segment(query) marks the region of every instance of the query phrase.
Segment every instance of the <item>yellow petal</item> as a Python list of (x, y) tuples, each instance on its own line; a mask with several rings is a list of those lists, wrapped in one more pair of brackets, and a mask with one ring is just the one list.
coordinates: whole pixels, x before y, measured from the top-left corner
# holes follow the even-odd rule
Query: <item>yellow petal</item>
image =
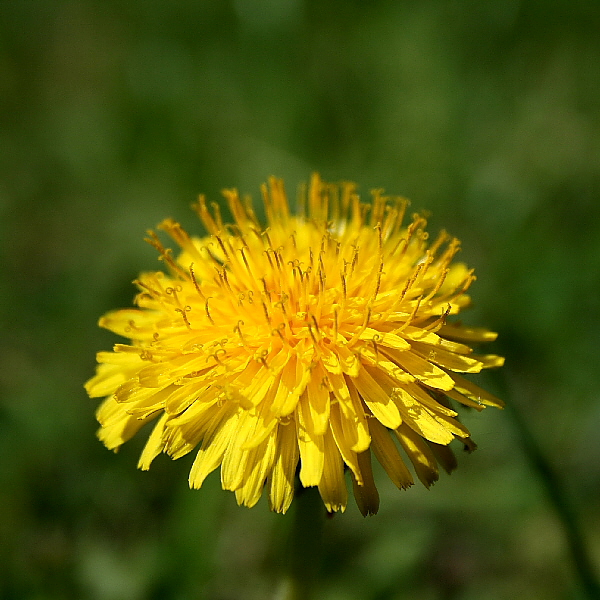
[[(428, 360), (418, 355), (411, 350), (406, 352), (388, 351), (384, 351), (393, 361), (411, 374), (420, 381), (433, 388), (444, 390), (452, 389), (454, 383), (451, 377), (443, 370)], [(418, 343), (413, 342), (413, 348), (421, 347)]]
[(455, 436), (459, 438), (468, 438), (470, 434), (469, 430), (465, 426), (455, 419), (449, 416), (443, 415), (434, 415), (435, 420), (443, 426), (447, 430)]
[(337, 353), (332, 351), (331, 349), (324, 345), (319, 347), (321, 362), (327, 370), (333, 373), (340, 374), (342, 373), (342, 364), (341, 364)]
[(352, 449), (352, 443), (353, 437), (345, 434), (343, 423), (344, 418), (341, 413), (339, 403), (332, 407), (331, 414), (331, 428), (334, 439), (342, 457), (346, 465), (350, 468), (359, 484), (362, 485), (363, 479), (360, 469), (357, 457), (357, 453)]
[(490, 342), (495, 340), (498, 334), (483, 328), (464, 327), (464, 326), (456, 324), (445, 324), (437, 331), (441, 336), (455, 340), (469, 342)]
[(505, 405), (503, 401), (492, 394), (461, 376), (455, 373), (451, 375), (455, 382), (455, 391), (474, 402), (476, 408), (481, 408), (483, 404), (499, 408), (503, 408)]
[(299, 456), (298, 444), (296, 436), (296, 428), (294, 423), (278, 426), (277, 439), (277, 446), (274, 465), (269, 482), (269, 502), (271, 510), (280, 513), (286, 513), (292, 501), (294, 493), (294, 479)]
[(348, 441), (352, 450), (356, 452), (361, 452), (367, 449), (370, 443), (370, 437), (364, 408), (351, 378), (330, 374), (328, 378), (333, 392), (338, 401), (340, 411), (340, 417), (342, 422), (343, 434)]
[(437, 461), (443, 468), (449, 474), (457, 468), (458, 464), (453, 451), (449, 446), (439, 445), (431, 442), (429, 445), (433, 451)]
[[(441, 414), (453, 417), (458, 415), (458, 413), (437, 401), (430, 393), (436, 394), (436, 391), (431, 391), (416, 384), (407, 384), (402, 386), (411, 396), (425, 406), (435, 415)], [(444, 399), (438, 392), (437, 397)], [(447, 395), (449, 392), (445, 390), (444, 395)]]
[(483, 403), (474, 401), (469, 398), (464, 396), (454, 389), (452, 390), (444, 392), (448, 397), (464, 405), (475, 409), (478, 411), (484, 410), (485, 406)]
[(266, 478), (270, 474), (275, 456), (276, 437), (273, 433), (259, 445), (250, 450), (242, 484), (235, 492), (238, 504), (250, 507), (254, 506), (260, 499)]
[(391, 437), (389, 431), (374, 418), (369, 421), (369, 426), (372, 442), (371, 447), (376, 457), (394, 484), (400, 489), (406, 489), (414, 483), (411, 475), (403, 461), (398, 450)]
[(504, 357), (492, 354), (487, 355), (473, 355), (478, 360), (484, 364), (484, 368), (497, 368), (503, 366), (505, 362), (505, 358)]
[(340, 344), (336, 347), (336, 351), (339, 357), (342, 369), (342, 371), (351, 377), (357, 377), (360, 367), (360, 362), (356, 354), (345, 345)]
[(322, 476), (319, 482), (318, 487), (321, 496), (328, 512), (345, 511), (347, 503), (347, 490), (344, 475), (344, 463), (332, 435), (331, 431), (328, 431), (323, 438), (324, 442), (324, 465), (322, 471)]
[(407, 326), (403, 326), (401, 333), (403, 337), (407, 337), (411, 340), (429, 344), (436, 345), (441, 342), (441, 338), (433, 332), (429, 330), (425, 329), (421, 327)]
[(221, 480), (223, 489), (234, 491), (242, 485), (244, 478), (244, 472), (249, 459), (254, 449), (250, 450), (245, 450), (244, 445), (248, 436), (252, 430), (252, 422), (255, 417), (246, 410), (241, 409), (236, 428), (225, 451), (221, 468)]
[[(146, 388), (157, 388), (165, 386), (174, 379), (174, 375), (172, 365), (168, 363), (159, 362), (150, 364), (139, 371), (137, 377), (139, 384)], [(117, 389), (117, 395), (120, 393)]]
[(374, 480), (371, 465), (371, 455), (370, 451), (366, 451), (358, 455), (358, 460), (360, 464), (360, 469), (363, 475), (362, 482), (359, 482), (352, 472), (353, 489), (356, 501), (360, 511), (363, 516), (367, 516), (377, 514), (379, 507), (379, 495)]
[(392, 333), (388, 333), (369, 328), (367, 327), (358, 337), (363, 340), (373, 341), (382, 346), (395, 349), (402, 351), (410, 349), (410, 343), (401, 337)]
[(410, 427), (404, 424), (395, 432), (401, 444), (412, 463), (418, 477), (427, 488), (439, 478), (436, 460), (431, 449), (418, 433), (414, 432)]
[(426, 439), (444, 445), (450, 443), (454, 438), (453, 434), (445, 427), (433, 417), (426, 407), (414, 398), (404, 388), (397, 388), (394, 395), (395, 399), (404, 423), (406, 424)]
[(242, 402), (242, 406), (250, 408), (255, 406), (263, 400), (274, 381), (275, 377), (271, 370), (260, 365), (260, 367), (253, 377), (251, 382), (245, 387), (239, 390), (240, 395), (247, 400), (248, 404)]
[(255, 418), (250, 421), (250, 428), (245, 442), (242, 448), (247, 450), (255, 447), (264, 441), (273, 431), (278, 422), (278, 417), (271, 412), (271, 398), (277, 390), (272, 387), (266, 397), (258, 406), (253, 413)]
[(138, 468), (142, 470), (149, 470), (151, 463), (164, 449), (164, 428), (169, 416), (167, 414), (163, 414), (154, 427), (140, 457), (138, 464)]
[(295, 409), (301, 394), (303, 393), (310, 378), (310, 372), (296, 355), (292, 355), (280, 374), (277, 392), (273, 401), (273, 413), (279, 416), (285, 416), (291, 414)]
[(474, 355), (468, 356), (453, 353), (438, 347), (433, 347), (415, 342), (413, 345), (413, 349), (421, 354), (425, 360), (434, 363), (452, 371), (466, 372), (471, 373), (478, 373), (485, 367), (482, 361), (475, 359)]
[(105, 445), (109, 449), (116, 450), (125, 442), (132, 438), (143, 425), (151, 419), (151, 417), (138, 419), (128, 414), (118, 402), (111, 396), (106, 399), (99, 407), (96, 412), (96, 417), (101, 426), (97, 433), (98, 437)]
[(113, 352), (101, 351), (96, 354), (96, 358), (98, 363), (114, 365), (118, 365), (122, 368), (130, 367), (135, 370), (139, 369), (143, 362), (138, 349), (135, 353), (129, 352)]
[(376, 352), (367, 347), (361, 347), (360, 350), (361, 357), (369, 364), (383, 371), (400, 385), (415, 381), (415, 377), (411, 375), (389, 359), (386, 355), (381, 352)]
[(296, 412), (296, 422), (301, 465), (299, 477), (301, 482), (304, 487), (314, 486), (318, 485), (322, 477), (324, 461), (324, 448), (323, 435), (317, 435), (314, 430), (307, 401), (303, 397), (297, 405)]
[(316, 435), (323, 435), (327, 429), (329, 424), (330, 404), (329, 398), (331, 394), (326, 383), (325, 374), (318, 365), (312, 372), (305, 393), (309, 409), (309, 417), (312, 422), (312, 427)]
[(360, 371), (358, 376), (352, 380), (359, 392), (362, 398), (373, 414), (384, 426), (395, 429), (401, 424), (402, 420), (398, 408), (389, 395), (381, 387), (364, 366)]
[(207, 385), (205, 380), (202, 377), (199, 381), (195, 382), (186, 383), (182, 385), (173, 385), (171, 393), (165, 401), (165, 411), (171, 415), (175, 415), (185, 412), (193, 403), (202, 403), (211, 401), (223, 391), (212, 383)]
[(208, 427), (201, 447), (192, 466), (189, 477), (189, 486), (193, 489), (199, 489), (207, 476), (221, 464), (224, 454), (231, 438), (234, 434), (237, 428), (238, 414), (234, 408), (227, 406), (223, 406), (213, 417)]
[(176, 459), (181, 457), (193, 450), (205, 437), (210, 435), (214, 425), (215, 419), (221, 419), (220, 415), (224, 412), (228, 414), (236, 411), (235, 405), (224, 405), (221, 407), (215, 406), (216, 402), (211, 403), (203, 403), (193, 407), (195, 418), (184, 420), (180, 417), (171, 417), (168, 422), (165, 440), (165, 450), (171, 458)]
[[(119, 365), (105, 364), (98, 365), (96, 375), (86, 382), (85, 388), (90, 398), (103, 397), (113, 394), (117, 388), (134, 375), (136, 369), (122, 369)], [(138, 358), (138, 363), (141, 363), (141, 359)]]
[(98, 324), (100, 326), (126, 338), (140, 340), (152, 340), (156, 327), (156, 321), (164, 316), (161, 313), (153, 311), (136, 309), (123, 309), (112, 311), (101, 317)]
[(121, 385), (115, 394), (117, 402), (122, 403), (126, 412), (137, 418), (145, 418), (155, 413), (164, 409), (166, 401), (176, 388), (173, 386), (166, 386), (161, 389), (140, 387), (134, 380)]

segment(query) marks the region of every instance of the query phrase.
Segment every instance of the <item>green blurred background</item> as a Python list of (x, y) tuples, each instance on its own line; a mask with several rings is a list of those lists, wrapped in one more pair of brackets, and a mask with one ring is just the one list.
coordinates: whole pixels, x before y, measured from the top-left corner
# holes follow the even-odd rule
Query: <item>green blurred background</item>
[[(0, 369), (0, 598), (12, 599), (173, 600), (274, 598), (289, 517), (271, 514), (264, 499), (254, 509), (237, 508), (233, 494), (221, 491), (217, 473), (196, 493), (186, 487), (192, 455), (175, 462), (160, 456), (148, 474), (134, 469), (144, 436), (132, 440), (115, 457), (95, 439), (94, 401), (88, 399), (81, 385), (94, 371), (95, 351), (112, 347), (116, 337), (95, 327), (98, 316), (110, 309), (131, 304), (137, 272), (158, 267), (154, 251), (142, 241), (145, 231), (168, 215), (180, 220), (190, 232), (202, 231), (189, 206), (200, 191), (217, 200), (222, 187), (237, 187), (258, 197), (258, 185), (272, 174), (284, 177), (290, 193), (316, 169), (328, 180), (355, 179), (365, 194), (375, 186), (412, 198), (414, 208), (432, 211), (431, 231), (446, 228), (463, 240), (462, 258), (480, 275), (472, 290), (476, 305), (464, 320), (500, 331), (494, 351), (507, 355), (506, 368), (483, 381), (517, 408), (553, 470), (583, 532), (587, 554), (597, 569), (600, 562), (600, 414), (597, 348), (600, 335), (600, 3), (595, 0), (392, 1), (246, 0), (226, 1), (6, 0), (0, 1), (0, 219), (2, 250)], [(490, 409), (463, 417), (481, 448), (429, 491), (419, 487), (400, 493), (380, 472), (381, 514), (364, 520), (354, 505), (326, 523), (324, 558), (318, 597), (326, 600), (584, 598), (561, 523), (510, 412)]]

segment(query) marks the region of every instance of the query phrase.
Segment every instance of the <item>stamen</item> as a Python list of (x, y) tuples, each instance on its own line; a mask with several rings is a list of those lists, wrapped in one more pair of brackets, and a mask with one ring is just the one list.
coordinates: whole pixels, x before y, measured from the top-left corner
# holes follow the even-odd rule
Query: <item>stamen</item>
[(320, 337), (321, 335), (321, 334), (317, 320), (314, 314), (312, 314), (310, 315), (313, 322), (316, 330)]
[(239, 251), (242, 257), (242, 259), (249, 274), (253, 277), (253, 274), (250, 268), (250, 266), (244, 252), (245, 248), (240, 248)]
[(211, 206), (213, 210), (215, 221), (218, 227), (218, 229), (217, 233), (220, 233), (223, 229), (223, 224), (221, 216), (220, 207), (218, 203), (212, 201)]
[(428, 325), (423, 326), (424, 329), (435, 332), (446, 323), (446, 320), (451, 311), (451, 303), (447, 307), (438, 318)]
[(215, 325), (215, 322), (212, 317), (209, 311), (209, 300), (213, 298), (211, 297), (207, 297), (205, 303), (205, 311), (208, 318), (213, 325)]
[(351, 272), (350, 274), (351, 276), (354, 272), (358, 259), (359, 249), (357, 245), (354, 245), (353, 248), (354, 248), (354, 252), (352, 260), (351, 268)]
[(155, 248), (160, 253), (159, 259), (167, 265), (174, 274), (177, 274), (185, 278), (187, 274), (183, 269), (173, 258), (171, 249), (167, 249), (163, 246), (155, 232), (151, 230), (147, 232), (149, 237), (145, 238), (145, 241)]
[(224, 364), (219, 357), (219, 354), (223, 355), (227, 355), (227, 351), (223, 348), (218, 348), (214, 353), (210, 355), (207, 359), (212, 357), (216, 360), (215, 361), (222, 365)]
[(220, 235), (215, 235), (215, 237), (224, 255), (227, 260), (230, 260), (230, 256), (224, 242)]
[(273, 247), (268, 231), (269, 233), (269, 227), (262, 232), (262, 235), (266, 238), (268, 245), (268, 249), (273, 249)]
[(206, 301), (206, 297), (205, 296), (201, 290), (200, 286), (195, 276), (195, 274), (193, 268), (194, 263), (190, 263), (189, 270), (190, 276), (197, 292), (204, 301)]
[(449, 272), (449, 269), (444, 269), (438, 278), (434, 287), (424, 299), (424, 302), (427, 302), (434, 298), (441, 288)]
[(399, 231), (401, 226), (404, 219), (406, 210), (410, 204), (410, 202), (407, 198), (397, 197), (396, 200), (396, 206), (398, 211), (398, 215), (396, 219), (396, 223), (393, 234), (395, 234)]
[(233, 331), (239, 335), (242, 345), (247, 348), (247, 345), (245, 341), (244, 337), (242, 333), (241, 326), (245, 324), (243, 320), (239, 320), (237, 324), (234, 328)]
[(270, 256), (271, 252), (273, 252), (271, 248), (269, 248), (265, 250), (262, 252), (266, 255), (270, 265), (271, 269), (274, 269), (274, 266)]
[(255, 360), (256, 360), (262, 364), (266, 369), (270, 369), (266, 361), (266, 357), (268, 356), (268, 352), (267, 350), (263, 350), (257, 355), (259, 356), (255, 356)]
[(175, 309), (176, 312), (180, 313), (188, 329), (192, 329), (186, 313), (192, 310), (191, 306), (188, 305), (183, 308), (184, 309), (178, 308)]
[(197, 213), (209, 233), (214, 234), (218, 233), (218, 228), (212, 216), (208, 210), (206, 204), (206, 197), (203, 195), (199, 195), (198, 202), (192, 205), (192, 207)]
[(419, 297), (416, 302), (412, 310), (407, 319), (402, 326), (397, 329), (393, 330), (391, 333), (398, 335), (402, 333), (411, 323), (414, 319), (421, 305), (422, 297)]
[(337, 344), (338, 332), (338, 327), (339, 327), (338, 323), (338, 319), (339, 317), (337, 308), (334, 308), (334, 338), (333, 342)]
[(348, 342), (347, 346), (349, 347), (357, 341), (362, 333), (364, 332), (368, 325), (371, 317), (371, 308), (369, 305), (366, 312), (365, 317), (362, 324), (359, 328), (353, 335), (351, 339)]
[(266, 303), (264, 301), (260, 302), (262, 303), (263, 310), (266, 320), (269, 325), (271, 325), (271, 320)]
[(376, 363), (377, 364), (379, 360), (379, 353), (377, 341), (379, 341), (380, 337), (378, 334), (375, 334), (372, 339), (371, 341), (375, 355)]

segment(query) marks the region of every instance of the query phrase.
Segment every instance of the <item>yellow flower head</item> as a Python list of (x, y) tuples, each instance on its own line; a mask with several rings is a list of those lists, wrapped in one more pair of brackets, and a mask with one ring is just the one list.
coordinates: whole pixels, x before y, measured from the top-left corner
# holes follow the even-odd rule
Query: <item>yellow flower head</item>
[(209, 473), (221, 466), (222, 488), (235, 492), (238, 503), (253, 507), (267, 486), (270, 507), (284, 513), (292, 501), (297, 470), (302, 487), (317, 486), (328, 511), (344, 510), (347, 504), (346, 467), (351, 473), (356, 500), (363, 515), (377, 512), (379, 501), (371, 466), (371, 450), (395, 485), (404, 489), (414, 482), (399, 451), (401, 447), (418, 477), (427, 487), (438, 478), (438, 464), (450, 472), (456, 463), (448, 444), (456, 438), (472, 449), (469, 431), (458, 421), (451, 400), (479, 410), (488, 405), (502, 407), (501, 401), (459, 375), (502, 365), (501, 356), (473, 354), (470, 343), (494, 341), (496, 333), (446, 321), (470, 303), (466, 291), (475, 276), (464, 264), (452, 262), (460, 243), (443, 232), (429, 244), (425, 217), (416, 214), (403, 226), (406, 199), (386, 197), (374, 190), (370, 203), (361, 203), (354, 184), (326, 185), (316, 174), (301, 195), (298, 214), (291, 214), (282, 181), (274, 178), (261, 188), (268, 226), (261, 226), (249, 201), (242, 201), (234, 189), (223, 192), (235, 223), (223, 223), (217, 205), (210, 212), (202, 196), (196, 208), (210, 236), (192, 239), (178, 223), (168, 219), (160, 225), (183, 250), (175, 259), (151, 231), (149, 240), (158, 250), (169, 272), (143, 273), (136, 282), (140, 290), (135, 301), (139, 308), (118, 310), (100, 318), (100, 325), (131, 340), (99, 354), (97, 374), (85, 384), (90, 397), (107, 397), (98, 409), (99, 437), (109, 449), (117, 449), (148, 422), (158, 417), (140, 458), (139, 467), (145, 470), (161, 451), (176, 459), (199, 447), (189, 478), (191, 488), (199, 488)]

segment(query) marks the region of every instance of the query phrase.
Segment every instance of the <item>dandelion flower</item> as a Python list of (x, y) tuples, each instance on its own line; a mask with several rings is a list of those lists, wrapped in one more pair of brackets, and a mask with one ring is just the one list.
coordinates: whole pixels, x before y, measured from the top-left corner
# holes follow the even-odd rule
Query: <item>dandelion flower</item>
[(350, 472), (357, 504), (363, 514), (375, 514), (380, 503), (372, 472), (372, 454), (400, 490), (414, 484), (408, 462), (425, 487), (437, 481), (439, 465), (449, 473), (457, 464), (449, 445), (455, 438), (471, 449), (470, 433), (457, 417), (458, 404), (481, 410), (486, 406), (502, 407), (502, 402), (462, 376), (504, 363), (500, 356), (475, 354), (470, 344), (495, 340), (496, 334), (481, 328), (471, 328), (448, 319), (469, 305), (468, 289), (475, 276), (463, 263), (453, 262), (460, 242), (443, 232), (430, 244), (423, 215), (415, 214), (405, 222), (406, 199), (386, 197), (377, 189), (367, 203), (361, 202), (354, 183), (327, 184), (314, 174), (308, 187), (300, 191), (298, 214), (291, 213), (282, 181), (274, 178), (261, 188), (267, 225), (262, 227), (248, 199), (242, 200), (236, 190), (223, 191), (234, 223), (225, 223), (216, 204), (209, 209), (203, 196), (195, 207), (209, 234), (203, 238), (191, 238), (179, 224), (169, 219), (159, 225), (182, 248), (176, 257), (150, 231), (148, 240), (158, 251), (167, 271), (143, 273), (137, 281), (136, 307), (107, 313), (98, 324), (130, 340), (128, 344), (116, 344), (112, 352), (99, 352), (97, 374), (85, 384), (90, 397), (106, 397), (97, 412), (100, 440), (115, 451), (147, 423), (157, 418), (137, 465), (145, 471), (161, 451), (175, 459), (197, 450), (188, 481), (192, 488), (200, 488), (206, 477), (220, 467), (222, 488), (235, 492), (238, 503), (252, 507), (266, 488), (271, 509), (285, 514), (293, 498), (296, 474), (302, 487), (317, 486), (328, 512), (344, 511), (347, 504), (346, 469)]

